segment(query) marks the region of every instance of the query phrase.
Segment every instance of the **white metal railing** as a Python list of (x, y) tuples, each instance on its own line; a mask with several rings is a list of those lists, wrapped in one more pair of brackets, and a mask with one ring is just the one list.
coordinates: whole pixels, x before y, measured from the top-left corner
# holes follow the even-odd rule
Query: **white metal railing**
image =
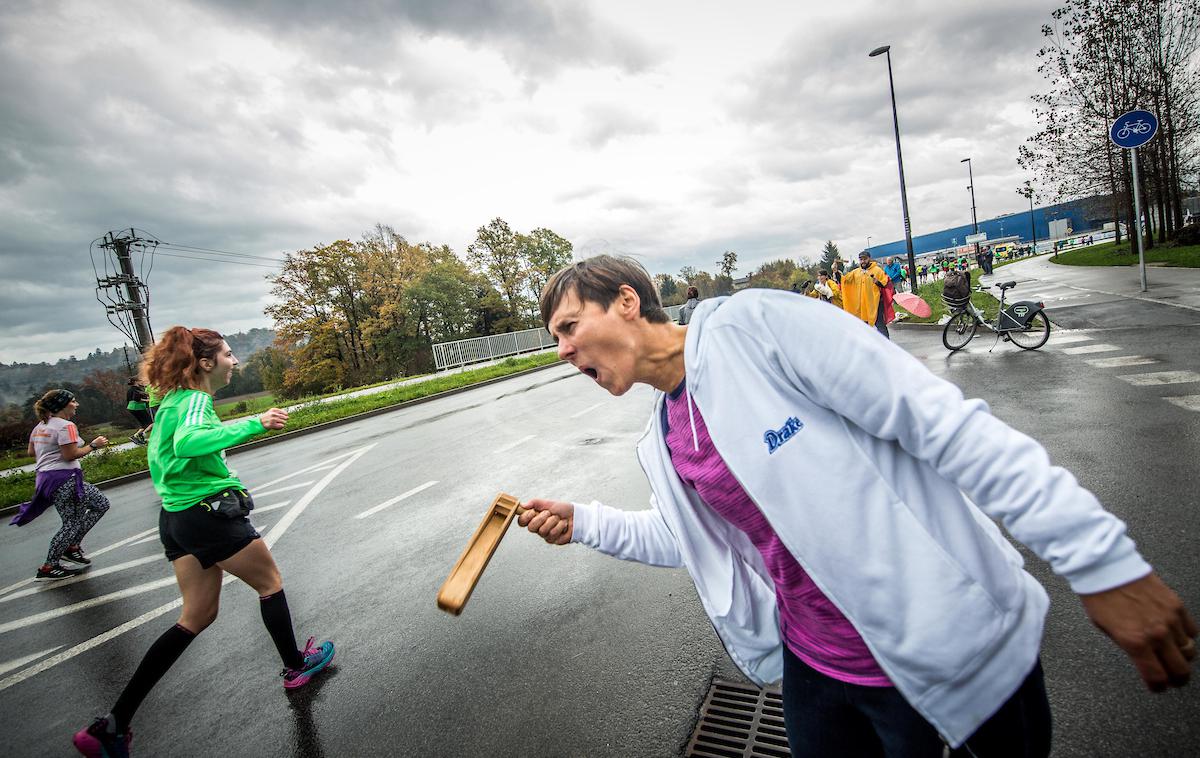
[(434, 344), (432, 347), (435, 364), (437, 370), (538, 350), (555, 345), (554, 341), (545, 329), (537, 328), (515, 332)]
[[(542, 349), (556, 345), (554, 340), (544, 328), (537, 328), (520, 331), (434, 344), (432, 348), (436, 370), (440, 370)], [(665, 308), (672, 321), (677, 320), (681, 306), (676, 305)]]

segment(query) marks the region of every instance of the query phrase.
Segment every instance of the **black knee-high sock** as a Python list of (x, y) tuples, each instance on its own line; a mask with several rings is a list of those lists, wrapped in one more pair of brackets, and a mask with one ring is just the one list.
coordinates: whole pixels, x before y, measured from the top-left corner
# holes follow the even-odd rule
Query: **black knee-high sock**
[(290, 612), (284, 592), (281, 588), (279, 592), (260, 598), (260, 607), (263, 621), (278, 650), (285, 667), (299, 669), (303, 664), (303, 656), (297, 647)]
[(196, 635), (177, 623), (161, 635), (151, 646), (112, 709), (115, 725), (118, 732), (125, 732), (135, 712), (145, 697), (182, 654), (194, 639)]

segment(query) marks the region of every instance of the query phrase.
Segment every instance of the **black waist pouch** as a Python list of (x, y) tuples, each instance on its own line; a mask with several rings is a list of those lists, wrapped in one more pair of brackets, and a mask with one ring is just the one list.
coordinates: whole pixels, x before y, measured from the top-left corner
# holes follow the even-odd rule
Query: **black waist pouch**
[(235, 489), (229, 489), (208, 497), (197, 505), (215, 516), (231, 519), (247, 517), (255, 505), (249, 493), (243, 490)]

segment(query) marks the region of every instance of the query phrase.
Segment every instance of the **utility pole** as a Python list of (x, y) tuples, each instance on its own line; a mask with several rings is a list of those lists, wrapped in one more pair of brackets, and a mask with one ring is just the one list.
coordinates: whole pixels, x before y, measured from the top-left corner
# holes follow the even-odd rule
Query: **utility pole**
[(156, 239), (140, 237), (136, 229), (118, 232), (108, 232), (96, 246), (103, 251), (105, 276), (97, 276), (97, 299), (104, 304), (109, 321), (133, 341), (139, 353), (144, 353), (154, 342), (149, 317), (148, 288), (135, 272), (132, 258), (134, 249), (153, 251), (158, 243)]

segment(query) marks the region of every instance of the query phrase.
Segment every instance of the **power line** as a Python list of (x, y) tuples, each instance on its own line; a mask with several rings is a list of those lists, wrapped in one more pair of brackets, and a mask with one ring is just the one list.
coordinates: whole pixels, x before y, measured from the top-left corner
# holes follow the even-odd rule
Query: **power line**
[(156, 254), (170, 257), (217, 263), (258, 267), (274, 270), (278, 269), (279, 265), (277, 264), (273, 266), (264, 264), (225, 259), (184, 255), (177, 252), (164, 252), (161, 248)]
[(228, 251), (225, 249), (213, 249), (210, 247), (199, 247), (195, 245), (182, 245), (178, 242), (163, 242), (157, 247), (166, 247), (176, 249), (181, 252), (190, 253), (217, 253), (223, 255), (232, 255), (236, 258), (255, 258), (259, 260), (269, 260), (273, 263), (278, 263), (278, 258), (269, 258), (264, 255), (252, 255), (249, 253), (236, 253)]

